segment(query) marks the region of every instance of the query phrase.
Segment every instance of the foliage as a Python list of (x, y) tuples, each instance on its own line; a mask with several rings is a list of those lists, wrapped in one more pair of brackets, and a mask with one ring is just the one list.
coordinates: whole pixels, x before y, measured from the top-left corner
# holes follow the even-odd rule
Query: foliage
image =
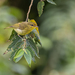
[(39, 4), (37, 6), (39, 17), (40, 17), (43, 12), (43, 8), (45, 4), (43, 3), (45, 2), (41, 1), (37, 3)]
[[(23, 37), (21, 36), (22, 38), (20, 38), (14, 30), (12, 31), (12, 33), (9, 39), (11, 41), (13, 42), (9, 45), (9, 47), (7, 48), (7, 51), (4, 54), (6, 54), (7, 52), (12, 51), (12, 53), (10, 59), (15, 61), (15, 62), (18, 62), (22, 57), (24, 55), (24, 56), (27, 62), (28, 62), (29, 66), (31, 65), (31, 60), (32, 60), (32, 58), (34, 58), (35, 54), (37, 57), (40, 57), (38, 56), (38, 50), (36, 46), (36, 42), (38, 42), (38, 40), (40, 40), (40, 39), (37, 39), (37, 41), (29, 36), (31, 36), (32, 32), (29, 35), (26, 35), (26, 41), (23, 35)], [(33, 31), (34, 34), (37, 36), (34, 38), (39, 37), (35, 34), (35, 32)], [(36, 42), (34, 42), (35, 40)], [(36, 30), (36, 29), (35, 29)], [(37, 33), (38, 34), (38, 33)], [(23, 39), (22, 38), (23, 38)]]
[[(10, 58), (16, 62), (18, 62), (23, 56), (23, 54), (26, 60), (30, 67), (31, 65), (31, 61), (34, 57), (35, 60), (35, 54), (39, 59), (39, 54), (38, 56), (39, 52), (39, 51), (36, 45), (39, 43), (41, 45), (42, 45), (40, 41), (39, 31), (37, 25), (38, 24), (34, 21), (36, 20), (28, 20), (28, 22), (32, 22), (36, 24), (36, 27), (36, 28), (32, 30), (29, 34), (27, 34), (24, 36), (18, 36), (16, 32), (13, 30), (11, 35), (9, 39), (9, 40), (13, 42), (8, 46), (8, 47), (4, 54), (5, 54), (10, 51), (13, 51)], [(37, 6), (39, 17), (40, 17), (43, 12), (43, 6), (45, 5), (44, 2), (45, 1), (40, 1)], [(28, 10), (27, 19), (28, 19), (29, 14), (30, 10)], [(53, 1), (50, 2), (49, 0), (49, 2), (53, 4)], [(31, 9), (31, 7), (28, 8)], [(31, 3), (30, 6), (32, 3), (31, 1)]]
[[(13, 54), (16, 54), (14, 50), (10, 52), (6, 55), (3, 55), (4, 51), (6, 50), (10, 43), (14, 42), (12, 41), (7, 42), (5, 41), (9, 38), (11, 31), (11, 29), (3, 29), (8, 26), (10, 25), (8, 23), (11, 23), (12, 26), (14, 22), (18, 21), (16, 22), (24, 21), (25, 19), (28, 8), (29, 5), (31, 0), (5, 0), (6, 1), (0, 8), (8, 6), (8, 8), (12, 11), (7, 11), (7, 12), (10, 16), (14, 16), (9, 18), (3, 15), (1, 15), (5, 17), (4, 19), (0, 16), (2, 18), (2, 22), (0, 22), (0, 75), (75, 75), (75, 9), (75, 0), (54, 0), (57, 4), (56, 6), (48, 3), (46, 0), (42, 0), (45, 4), (44, 9), (44, 11), (41, 17), (38, 17), (36, 7), (37, 9), (37, 2), (41, 0), (38, 0), (34, 0), (34, 1), (30, 15), (30, 18), (34, 18), (36, 20), (39, 27), (40, 35), (42, 46), (42, 47), (40, 46), (38, 47), (40, 52), (39, 53), (40, 59), (37, 58), (35, 54), (35, 59), (33, 57), (32, 60), (35, 61), (36, 58), (36, 63), (32, 62), (32, 66), (33, 67), (29, 68), (27, 62), (25, 60), (24, 55), (20, 57), (17, 60), (15, 57), (15, 62), (19, 62), (17, 64), (12, 61), (8, 60), (9, 57), (14, 60)], [(35, 53), (29, 46), (27, 50), (29, 50), (31, 54), (32, 57)], [(0, 12), (4, 13), (5, 12), (6, 14), (6, 11), (1, 10)], [(16, 10), (11, 10), (13, 9), (12, 7), (16, 8)], [(13, 17), (14, 21), (13, 23), (12, 19)], [(6, 22), (3, 21), (7, 21), (5, 19), (9, 20)], [(5, 8), (4, 10), (9, 10)], [(19, 11), (15, 11), (18, 9), (19, 9)], [(3, 42), (2, 39), (5, 39)], [(0, 2), (3, 1), (5, 1), (3, 0), (0, 1)], [(21, 14), (19, 12), (20, 10)], [(36, 30), (35, 28), (34, 32)], [(10, 55), (11, 52), (11, 57)], [(36, 39), (35, 37), (34, 39)], [(22, 11), (24, 12), (21, 12)]]
[[(37, 8), (39, 16), (40, 17), (42, 15), (44, 6), (45, 5), (44, 1), (40, 0), (42, 1), (38, 2)], [(56, 3), (52, 0), (48, 0), (46, 1), (52, 4), (56, 5)]]
[(50, 3), (56, 5), (56, 3), (52, 0), (46, 0)]

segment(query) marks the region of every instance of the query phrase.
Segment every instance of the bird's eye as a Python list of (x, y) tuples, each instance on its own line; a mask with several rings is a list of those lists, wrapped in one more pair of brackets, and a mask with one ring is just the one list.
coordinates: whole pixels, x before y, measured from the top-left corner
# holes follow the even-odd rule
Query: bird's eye
[(31, 26), (34, 26), (32, 23)]

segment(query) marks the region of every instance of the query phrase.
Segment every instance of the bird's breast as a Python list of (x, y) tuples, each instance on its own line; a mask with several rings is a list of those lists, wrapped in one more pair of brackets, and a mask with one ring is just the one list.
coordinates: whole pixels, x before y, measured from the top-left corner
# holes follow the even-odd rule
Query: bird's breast
[(14, 29), (19, 35), (23, 35), (23, 30), (19, 29)]

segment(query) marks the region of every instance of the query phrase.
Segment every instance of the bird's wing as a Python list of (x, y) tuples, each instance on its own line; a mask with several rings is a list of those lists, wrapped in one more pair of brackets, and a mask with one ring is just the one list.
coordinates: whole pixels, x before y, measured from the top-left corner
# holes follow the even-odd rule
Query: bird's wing
[(27, 27), (27, 23), (25, 22), (21, 22), (23, 23), (19, 23), (19, 29), (23, 30)]

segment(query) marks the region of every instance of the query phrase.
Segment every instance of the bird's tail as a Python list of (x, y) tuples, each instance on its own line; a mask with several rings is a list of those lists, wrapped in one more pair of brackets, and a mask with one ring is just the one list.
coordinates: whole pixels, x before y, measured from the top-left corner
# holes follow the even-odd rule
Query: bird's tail
[(13, 28), (13, 26), (10, 26), (3, 29)]

